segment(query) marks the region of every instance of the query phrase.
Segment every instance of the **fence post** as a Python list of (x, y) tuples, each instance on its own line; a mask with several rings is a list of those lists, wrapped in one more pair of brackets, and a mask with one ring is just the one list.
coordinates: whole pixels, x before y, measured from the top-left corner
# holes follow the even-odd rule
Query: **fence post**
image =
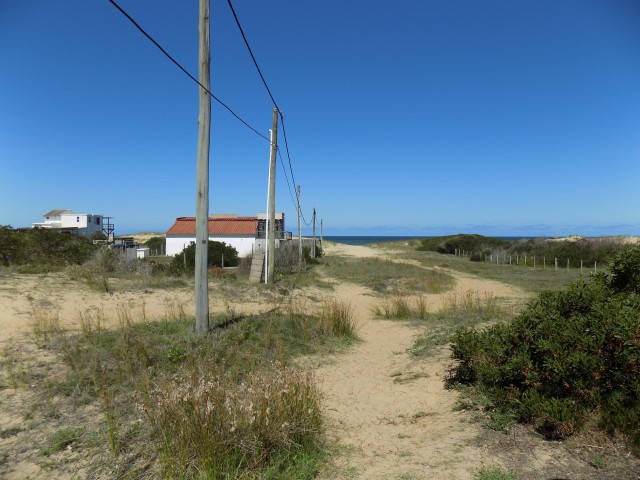
[(569, 269), (569, 265), (570, 259), (567, 259), (567, 269)]
[(580, 274), (582, 277), (583, 269), (583, 261), (581, 258), (580, 263)]
[(543, 257), (543, 270), (547, 269), (546, 268), (546, 257)]
[(527, 256), (528, 255), (524, 254), (524, 264), (526, 267), (527, 263)]
[(597, 261), (594, 261), (594, 273), (597, 273)]
[(510, 254), (510, 262), (509, 263), (511, 267), (512, 264), (512, 257)]
[(554, 257), (555, 269), (554, 267), (555, 271), (557, 271), (558, 267), (558, 261), (557, 257)]

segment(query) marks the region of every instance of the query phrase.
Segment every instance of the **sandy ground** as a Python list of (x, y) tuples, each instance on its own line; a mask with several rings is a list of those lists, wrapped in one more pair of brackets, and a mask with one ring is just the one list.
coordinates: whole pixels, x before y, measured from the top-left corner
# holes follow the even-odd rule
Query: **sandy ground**
[[(375, 479), (406, 478), (450, 479), (472, 479), (483, 463), (482, 449), (473, 442), (480, 435), (480, 426), (465, 421), (465, 412), (453, 412), (458, 395), (456, 391), (444, 389), (443, 380), (450, 363), (448, 349), (443, 349), (429, 362), (414, 360), (408, 352), (419, 332), (406, 323), (373, 319), (371, 311), (378, 301), (366, 288), (342, 284), (335, 286), (335, 296), (352, 305), (360, 327), (359, 332), (362, 342), (330, 364), (321, 367), (318, 372), (324, 390), (331, 437), (345, 450), (336, 462), (341, 465), (340, 470), (350, 478)], [(455, 290), (462, 293), (472, 290), (482, 295), (486, 292), (499, 297), (523, 297), (523, 292), (500, 283), (457, 275)], [(358, 257), (388, 256), (389, 253), (362, 246), (336, 244), (325, 247), (328, 255), (337, 254)], [(436, 310), (441, 306), (444, 295), (428, 295), (429, 309)], [(498, 460), (491, 465), (501, 465)]]
[[(589, 464), (593, 448), (580, 456), (576, 446), (571, 453), (552, 442), (544, 442), (521, 430), (514, 430), (513, 435), (493, 434), (492, 440), (479, 423), (472, 423), (470, 411), (454, 411), (459, 393), (444, 388), (443, 378), (451, 364), (449, 352), (445, 347), (431, 358), (417, 360), (407, 353), (420, 331), (407, 323), (373, 319), (372, 308), (379, 300), (366, 288), (336, 281), (333, 292), (311, 293), (318, 296), (330, 295), (350, 303), (358, 322), (361, 341), (344, 353), (317, 361), (317, 376), (323, 390), (331, 454), (330, 465), (321, 478), (418, 480), (423, 479), (473, 479), (483, 466), (517, 466), (518, 479), (640, 478), (640, 468), (636, 462), (627, 468), (632, 476), (603, 476)], [(39, 308), (58, 311), (62, 324), (67, 328), (79, 328), (79, 315), (102, 315), (107, 326), (118, 324), (123, 308), (131, 310), (135, 318), (158, 318), (182, 307), (188, 315), (193, 312), (193, 291), (190, 286), (167, 290), (143, 289), (128, 292), (100, 293), (68, 280), (61, 274), (0, 276), (0, 348), (21, 348), (29, 331), (29, 317)], [(1, 460), (12, 438), (0, 439), (0, 478), (15, 479), (88, 478), (86, 467), (80, 464), (76, 475), (63, 477), (41, 467), (38, 458), (28, 457), (3, 477)], [(472, 290), (482, 295), (486, 292), (505, 300), (521, 301), (525, 294), (515, 287), (449, 271), (456, 279), (455, 292), (462, 293)], [(251, 312), (273, 308), (275, 300), (250, 291), (238, 298), (221, 290), (212, 300), (212, 310), (219, 311)], [(0, 390), (0, 432), (19, 424), (20, 399), (12, 389)], [(370, 248), (326, 243), (326, 255), (340, 254), (357, 257), (390, 256), (390, 252)], [(428, 295), (429, 308), (436, 311), (442, 304), (445, 295)], [(90, 420), (96, 412), (79, 412)]]

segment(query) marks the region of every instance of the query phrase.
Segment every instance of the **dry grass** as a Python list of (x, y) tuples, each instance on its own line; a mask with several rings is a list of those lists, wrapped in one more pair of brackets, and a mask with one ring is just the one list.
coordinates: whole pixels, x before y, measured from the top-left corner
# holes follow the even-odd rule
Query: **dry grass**
[(151, 393), (150, 400), (143, 408), (146, 416), (159, 432), (165, 454), (172, 460), (165, 464), (165, 474), (185, 478), (201, 478), (201, 472), (213, 473), (213, 478), (234, 472), (253, 471), (267, 464), (272, 457), (291, 454), (316, 443), (322, 427), (321, 396), (311, 373), (274, 363), (266, 372), (249, 372), (241, 383), (227, 373), (209, 373), (205, 375), (166, 379)]
[(422, 295), (414, 297), (410, 297), (403, 295), (397, 295), (389, 299), (382, 300), (373, 310), (373, 315), (386, 319), (396, 319), (407, 320), (412, 319), (425, 320), (428, 314), (428, 304), (426, 296)]

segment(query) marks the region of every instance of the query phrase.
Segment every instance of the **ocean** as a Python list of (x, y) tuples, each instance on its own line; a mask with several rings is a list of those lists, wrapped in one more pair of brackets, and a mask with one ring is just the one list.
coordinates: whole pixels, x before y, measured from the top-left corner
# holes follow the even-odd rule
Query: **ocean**
[[(360, 246), (375, 243), (398, 241), (414, 239), (432, 238), (432, 236), (325, 236), (322, 238), (332, 242), (350, 245), (356, 245)], [(523, 239), (533, 239), (541, 237), (527, 236), (501, 236), (499, 237), (495, 237), (505, 240), (515, 241)]]

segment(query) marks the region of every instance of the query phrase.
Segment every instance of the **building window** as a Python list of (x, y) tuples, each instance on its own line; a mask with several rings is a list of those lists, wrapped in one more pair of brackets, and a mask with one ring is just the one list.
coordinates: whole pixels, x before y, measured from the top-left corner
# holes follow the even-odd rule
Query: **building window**
[(75, 221), (79, 222), (79, 216), (75, 217), (78, 219)]
[(100, 225), (100, 219), (98, 216), (96, 219), (96, 224), (99, 225)]

